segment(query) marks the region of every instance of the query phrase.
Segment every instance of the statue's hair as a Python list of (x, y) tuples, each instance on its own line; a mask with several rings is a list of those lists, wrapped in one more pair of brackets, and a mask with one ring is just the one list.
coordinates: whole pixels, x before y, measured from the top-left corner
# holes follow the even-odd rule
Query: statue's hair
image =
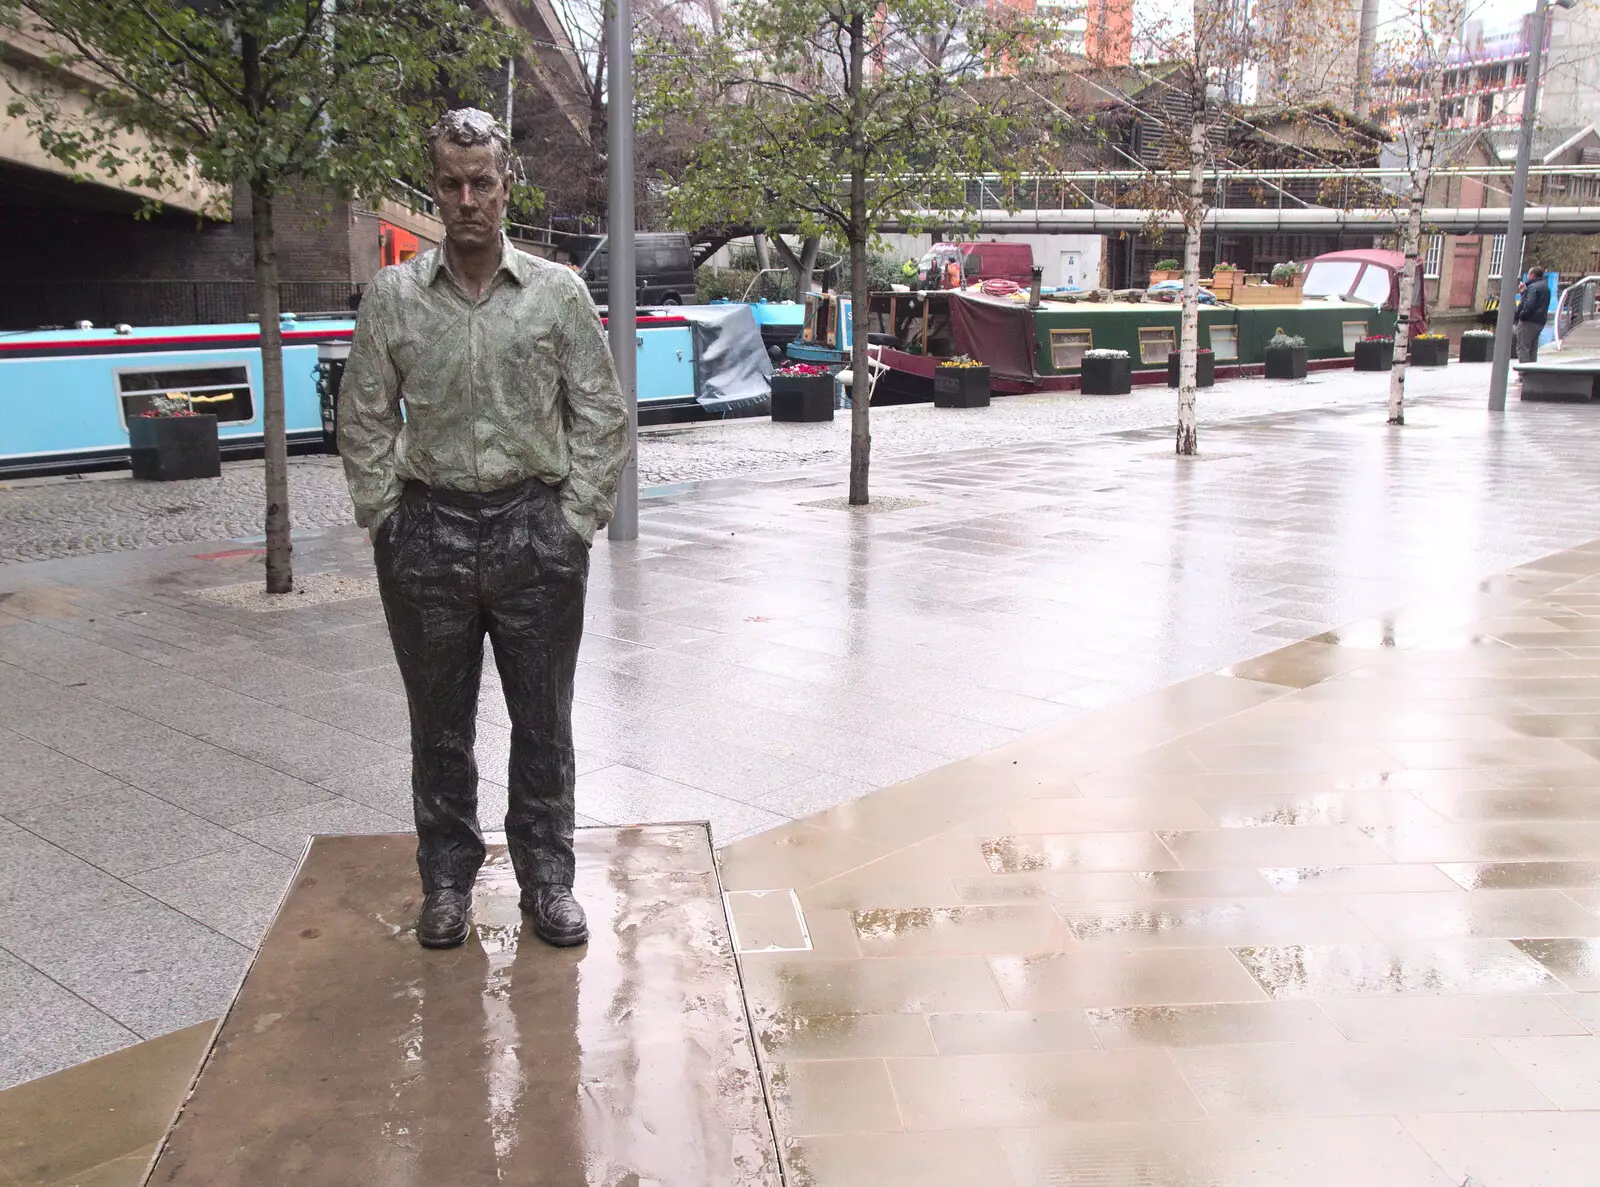
[(494, 148), (496, 167), (503, 173), (510, 173), (512, 168), (512, 155), (509, 135), (503, 125), (490, 114), (480, 109), (470, 107), (446, 111), (429, 131), (427, 139), (430, 163), (437, 164), (436, 147), (441, 140), (463, 147), (490, 145)]

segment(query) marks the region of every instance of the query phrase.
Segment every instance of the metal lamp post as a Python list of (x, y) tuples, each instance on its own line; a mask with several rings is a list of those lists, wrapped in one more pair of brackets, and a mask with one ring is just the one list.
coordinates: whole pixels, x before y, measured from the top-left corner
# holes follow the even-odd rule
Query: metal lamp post
[(631, 39), (632, 21), (631, 0), (611, 0), (608, 36), (608, 339), (628, 412), (629, 454), (617, 491), (615, 511), (608, 529), (608, 540), (631, 541), (638, 538), (638, 498), (637, 445), (638, 439), (635, 256), (633, 65)]
[[(1523, 227), (1527, 188), (1527, 178), (1537, 111), (1548, 5), (1546, 0), (1537, 0), (1530, 24), (1530, 53), (1506, 235), (1502, 255), (1501, 280), (1490, 382), (1489, 411), (1500, 412), (1505, 410), (1516, 301), (1516, 287), (1523, 270)], [(1560, 7), (1572, 9), (1578, 0), (1555, 0)]]

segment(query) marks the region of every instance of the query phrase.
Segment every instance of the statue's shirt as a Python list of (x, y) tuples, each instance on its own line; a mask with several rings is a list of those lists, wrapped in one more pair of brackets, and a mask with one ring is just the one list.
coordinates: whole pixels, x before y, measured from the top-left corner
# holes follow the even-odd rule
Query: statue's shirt
[(534, 479), (558, 488), (565, 517), (586, 541), (611, 517), (615, 487), (627, 456), (627, 413), (605, 337), (587, 288), (571, 270), (518, 251), (502, 236), (502, 262), (481, 297), (473, 301), (449, 272), (442, 247), (381, 271), (365, 291), (340, 392), (338, 439), (358, 523), (374, 530), (398, 505), (405, 480), (461, 491), (489, 492)]

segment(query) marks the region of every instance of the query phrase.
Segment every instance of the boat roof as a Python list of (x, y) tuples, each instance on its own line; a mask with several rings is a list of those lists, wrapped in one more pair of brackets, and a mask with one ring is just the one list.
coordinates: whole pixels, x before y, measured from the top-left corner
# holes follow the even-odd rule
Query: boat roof
[[(109, 348), (120, 351), (168, 347), (194, 349), (213, 345), (222, 348), (259, 340), (259, 325), (254, 321), (242, 323), (130, 327), (126, 333), (118, 333), (114, 326), (97, 326), (90, 329), (60, 328), (0, 333), (0, 353), (47, 346), (60, 349), (105, 350)], [(284, 341), (301, 343), (350, 337), (355, 323), (353, 318), (302, 320), (285, 319), (282, 323)]]
[[(1035, 312), (1054, 313), (1078, 313), (1095, 311), (1127, 313), (1154, 309), (1177, 312), (1181, 310), (1181, 303), (1177, 301), (1146, 300), (1137, 302), (1116, 300), (1095, 302), (1089, 301), (1066, 302), (1047, 298)], [(1311, 298), (1298, 304), (1261, 306), (1239, 305), (1219, 301), (1214, 304), (1201, 304), (1200, 311), (1247, 311), (1259, 309), (1333, 309), (1342, 308), (1371, 310), (1377, 307), (1366, 303), (1336, 299)], [(995, 302), (991, 299), (990, 303), (1009, 304), (1004, 301)]]
[(1377, 264), (1390, 270), (1398, 272), (1404, 267), (1405, 257), (1401, 252), (1382, 249), (1348, 249), (1318, 255), (1307, 263), (1311, 264), (1324, 261), (1357, 261), (1366, 263)]
[[(96, 326), (90, 329), (63, 328), (0, 332), (0, 358), (42, 354), (58, 356), (241, 348), (255, 348), (259, 340), (259, 324), (253, 322), (192, 325), (134, 326), (119, 334), (114, 326)], [(356, 324), (353, 317), (286, 319), (281, 323), (284, 345), (308, 345), (349, 340)], [(681, 315), (646, 312), (636, 319), (639, 327), (684, 327), (690, 323)]]

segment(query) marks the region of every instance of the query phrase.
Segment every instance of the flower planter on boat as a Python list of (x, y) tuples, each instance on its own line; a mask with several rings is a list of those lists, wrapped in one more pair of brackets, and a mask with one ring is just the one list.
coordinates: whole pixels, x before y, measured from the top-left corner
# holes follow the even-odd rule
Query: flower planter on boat
[(220, 456), (216, 416), (212, 414), (134, 416), (128, 422), (132, 476), (137, 479), (167, 481), (220, 477)]

